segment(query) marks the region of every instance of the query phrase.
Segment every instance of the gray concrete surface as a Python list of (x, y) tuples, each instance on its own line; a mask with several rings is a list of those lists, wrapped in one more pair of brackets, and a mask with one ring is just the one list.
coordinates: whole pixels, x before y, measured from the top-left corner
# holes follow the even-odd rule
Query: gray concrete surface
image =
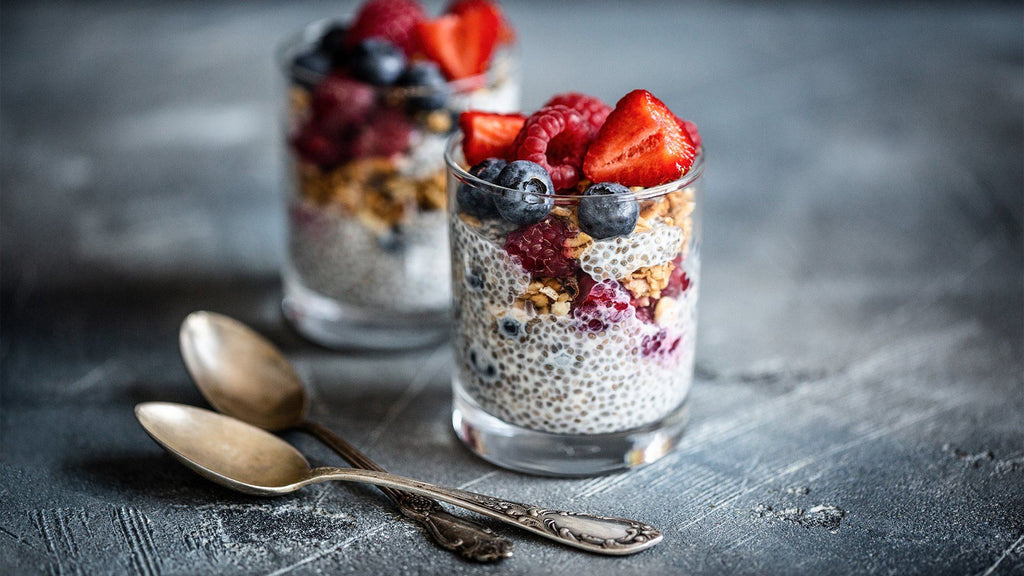
[[(0, 572), (7, 574), (591, 574), (789, 574), (793, 573), (1024, 574), (1024, 251), (1022, 247), (1024, 13), (1019, 5), (754, 3), (508, 3), (523, 43), (526, 105), (534, 108), (553, 92), (577, 88), (612, 101), (634, 87), (647, 87), (682, 115), (699, 122), (709, 152), (700, 337), (692, 424), (678, 452), (639, 472), (579, 480), (536, 479), (493, 468), (460, 448), (447, 423), (450, 352), (445, 348), (384, 357), (333, 354), (304, 343), (285, 328), (278, 307), (283, 233), (273, 44), (304, 22), (349, 11), (343, 2), (3, 3), (0, 19), (2, 314), (0, 341)], [(528, 501), (640, 518), (665, 530), (665, 544), (635, 557), (612, 559), (585, 555), (496, 527), (519, 541), (514, 560), (479, 569), (433, 547), (368, 487), (320, 486), (276, 500), (243, 497), (211, 485), (165, 456), (134, 422), (131, 407), (142, 400), (201, 402), (178, 359), (175, 337), (180, 319), (197, 308), (239, 316), (283, 345), (315, 392), (315, 415), (397, 472)], [(316, 443), (290, 436), (318, 462), (333, 461)]]

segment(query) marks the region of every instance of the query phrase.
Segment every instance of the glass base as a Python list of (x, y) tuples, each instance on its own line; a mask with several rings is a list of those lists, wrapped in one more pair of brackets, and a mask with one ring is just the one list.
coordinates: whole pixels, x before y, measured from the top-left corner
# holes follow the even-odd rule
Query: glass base
[(367, 310), (347, 305), (308, 289), (295, 279), (286, 274), (284, 278), (284, 296), (282, 307), (285, 316), (298, 333), (310, 341), (330, 348), (342, 350), (398, 350), (432, 346), (448, 339), (450, 328), (450, 314), (448, 310), (437, 312), (389, 313), (378, 310)]
[(649, 464), (668, 454), (677, 444), (689, 419), (688, 400), (660, 421), (641, 427), (615, 433), (583, 435), (557, 434), (532, 430), (509, 424), (487, 413), (463, 391), (455, 377), (452, 423), (457, 436), (471, 450), (484, 459), (496, 465), (517, 471), (546, 476), (573, 477), (598, 475)]

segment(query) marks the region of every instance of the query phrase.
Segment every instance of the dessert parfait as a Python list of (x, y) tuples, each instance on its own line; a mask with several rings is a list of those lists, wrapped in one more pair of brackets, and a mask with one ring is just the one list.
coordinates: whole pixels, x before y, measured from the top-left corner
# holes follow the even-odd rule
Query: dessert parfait
[(693, 372), (699, 268), (699, 209), (703, 154), (697, 126), (674, 115), (662, 102), (643, 89), (624, 95), (613, 109), (594, 97), (576, 93), (559, 94), (530, 116), (471, 111), (460, 116), (461, 138), (453, 138), (447, 151), (457, 363), (453, 420), (458, 435), (469, 447), (495, 463), (524, 471), (560, 475), (592, 474), (650, 462), (664, 455), (680, 437)]
[(450, 5), (443, 15), (431, 19), (417, 0), (369, 0), (349, 23), (320, 22), (284, 47), (283, 58), (289, 82), (286, 121), (288, 152), (288, 257), (284, 268), (285, 314), (302, 334), (322, 344), (341, 347), (399, 347), (429, 343), (446, 336), (451, 296), (446, 213), (444, 145), (457, 126), (458, 113), (464, 109), (511, 110), (518, 108), (519, 84), (514, 63), (514, 34), (498, 5), (488, 0), (460, 0)]

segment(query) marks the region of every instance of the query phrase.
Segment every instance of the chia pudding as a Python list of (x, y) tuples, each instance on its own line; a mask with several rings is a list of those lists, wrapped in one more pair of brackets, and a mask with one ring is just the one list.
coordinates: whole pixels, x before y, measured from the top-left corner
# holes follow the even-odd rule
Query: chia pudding
[[(416, 0), (369, 0), (349, 23), (322, 22), (309, 27), (300, 39), (286, 46), (283, 54), (289, 82), (286, 127), (288, 146), (288, 257), (284, 267), (287, 316), (307, 336), (326, 344), (354, 344), (342, 334), (344, 318), (361, 318), (360, 333), (372, 323), (395, 325), (396, 320), (442, 324), (447, 320), (451, 300), (444, 155), (446, 140), (456, 130), (459, 112), (472, 107), (504, 112), (518, 107), (519, 87), (514, 54), (514, 34), (497, 5), (488, 1), (456, 2), (438, 18), (430, 18)], [(307, 330), (304, 324), (312, 321), (327, 329)]]
[[(457, 368), (454, 378), (457, 412), (461, 403), (518, 429), (560, 435), (608, 435), (655, 425), (683, 409), (692, 382), (700, 269), (699, 208), (703, 154), (696, 126), (677, 117), (648, 92), (639, 89), (623, 97), (613, 109), (592, 97), (576, 93), (558, 95), (531, 116), (479, 114), (475, 122), (462, 122), (463, 134), (448, 145), (449, 195)], [(477, 426), (461, 413), (460, 437), (473, 449), (500, 464), (507, 463), (466, 430)], [(519, 462), (511, 467), (535, 471)]]

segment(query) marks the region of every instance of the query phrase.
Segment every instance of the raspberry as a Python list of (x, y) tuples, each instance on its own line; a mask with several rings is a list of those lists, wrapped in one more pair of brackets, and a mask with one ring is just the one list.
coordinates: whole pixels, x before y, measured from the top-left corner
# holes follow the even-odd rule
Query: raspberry
[(312, 98), (313, 121), (329, 133), (339, 133), (350, 126), (364, 122), (375, 106), (375, 92), (369, 85), (350, 79), (337, 76), (329, 76), (316, 86)]
[(519, 132), (512, 146), (512, 157), (517, 160), (527, 160), (537, 163), (548, 171), (556, 190), (563, 190), (573, 188), (579, 180), (582, 170), (583, 158), (590, 140), (589, 125), (580, 113), (566, 106), (557, 105), (542, 108), (529, 117)]
[(656, 305), (656, 301), (651, 303), (650, 298), (645, 298), (641, 301), (634, 298), (631, 302), (635, 309), (635, 315), (638, 320), (645, 323), (654, 323), (654, 309)]
[(357, 157), (370, 156), (389, 156), (403, 152), (408, 148), (412, 132), (412, 128), (401, 112), (390, 108), (383, 108), (373, 115), (366, 123), (359, 127), (352, 141), (352, 154)]
[(567, 106), (579, 112), (590, 127), (590, 138), (594, 138), (612, 110), (612, 108), (597, 98), (580, 93), (569, 92), (554, 96), (546, 103), (544, 107), (559, 105)]
[(682, 334), (677, 333), (668, 329), (663, 329), (654, 334), (644, 336), (641, 343), (641, 350), (643, 355), (654, 359), (660, 363), (668, 364), (678, 359), (678, 356), (681, 352)]
[(346, 38), (346, 46), (352, 48), (361, 41), (373, 37), (381, 37), (400, 47), (407, 57), (414, 55), (418, 49), (417, 36), (414, 31), (416, 24), (427, 19), (427, 16), (422, 6), (414, 0), (370, 0), (359, 10)]
[(584, 331), (597, 332), (604, 330), (611, 324), (621, 322), (635, 315), (635, 310), (631, 302), (631, 297), (628, 291), (616, 280), (612, 279), (596, 282), (588, 275), (583, 274), (579, 280), (580, 291), (573, 314), (579, 323), (579, 328)]
[(562, 278), (574, 275), (579, 266), (579, 261), (566, 255), (565, 242), (568, 237), (575, 235), (575, 231), (564, 219), (548, 218), (535, 224), (513, 231), (507, 236), (504, 248), (510, 255), (517, 257), (525, 270), (536, 276)]
[(689, 288), (690, 284), (690, 279), (685, 273), (682, 268), (682, 259), (681, 256), (673, 260), (674, 267), (670, 274), (669, 280), (667, 285), (662, 291), (662, 296), (676, 297)]
[(307, 124), (292, 138), (291, 143), (296, 152), (305, 160), (324, 168), (332, 167), (344, 160), (345, 152), (339, 144), (327, 134), (313, 124)]

